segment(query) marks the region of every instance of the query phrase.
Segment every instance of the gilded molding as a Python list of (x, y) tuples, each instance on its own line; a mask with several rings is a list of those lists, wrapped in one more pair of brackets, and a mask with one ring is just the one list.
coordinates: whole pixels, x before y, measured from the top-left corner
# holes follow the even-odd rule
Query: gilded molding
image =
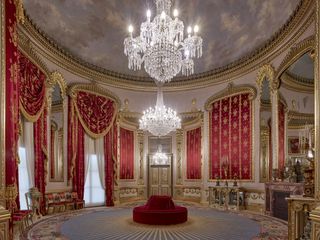
[(223, 98), (244, 93), (249, 93), (249, 98), (250, 100), (254, 100), (256, 98), (257, 94), (256, 88), (251, 85), (236, 85), (236, 87), (233, 83), (229, 83), (227, 87), (228, 88), (226, 88), (210, 97), (209, 97), (205, 103), (205, 109), (210, 112), (212, 103)]
[(144, 171), (143, 158), (144, 142), (144, 132), (142, 130), (138, 130), (137, 132), (139, 148), (139, 184), (144, 184)]
[(320, 71), (320, 58), (319, 60), (320, 42), (320, 1), (316, 0), (316, 29), (315, 46), (315, 50), (314, 79), (316, 79), (315, 84), (315, 90), (314, 94), (315, 98), (315, 113), (314, 111), (315, 117), (315, 157), (316, 161), (314, 161), (315, 166), (315, 176), (314, 180), (315, 184), (315, 197), (317, 201), (320, 201), (320, 165), (319, 161), (320, 155), (320, 85), (319, 81)]
[[(54, 90), (55, 85), (58, 84), (60, 89), (60, 92), (62, 100), (62, 110), (64, 109), (65, 105), (65, 99), (67, 91), (67, 85), (65, 80), (61, 73), (57, 71), (55, 71), (51, 73), (46, 83), (46, 88), (47, 104), (47, 108), (49, 113), (51, 113), (52, 103), (52, 94)], [(57, 110), (57, 106), (55, 109)]]
[(304, 79), (301, 77), (295, 75), (295, 76), (287, 71), (286, 71), (280, 76), (281, 84), (284, 88), (291, 90), (307, 93), (313, 93), (314, 91), (314, 84), (307, 83), (305, 82), (309, 80), (308, 79)]
[(137, 112), (124, 111), (120, 111), (118, 114), (118, 118), (120, 122), (128, 125), (133, 126), (136, 128), (139, 128), (139, 119), (141, 118), (142, 114)]
[(280, 79), (281, 75), (295, 62), (304, 54), (309, 51), (311, 51), (315, 49), (315, 37), (314, 35), (305, 39), (291, 47), (289, 51), (279, 66), (277, 70), (276, 77), (278, 79)]
[(182, 124), (182, 128), (199, 123), (202, 124), (204, 116), (204, 113), (201, 111), (195, 111), (191, 112), (186, 112), (180, 113), (178, 114), (181, 119)]
[(25, 38), (20, 38), (20, 36), (19, 34), (18, 41), (18, 49), (34, 64), (46, 75), (46, 80), (48, 81), (50, 78), (50, 72), (47, 66), (44, 62), (39, 56), (36, 52), (35, 48), (34, 48), (29, 40)]
[(23, 0), (14, 0), (14, 1), (16, 8), (16, 16), (19, 23), (24, 24), (25, 20), (24, 10), (23, 5)]
[(0, 172), (0, 206), (2, 203), (4, 207), (5, 205), (5, 186), (6, 172), (5, 174), (6, 165), (5, 158), (6, 160), (5, 147), (5, 123), (6, 113), (5, 109), (6, 103), (5, 81), (6, 77), (5, 68), (6, 64), (5, 62), (6, 56), (5, 52), (6, 46), (5, 35), (6, 37), (5, 30), (6, 30), (5, 25), (5, 1), (1, 1), (0, 3), (1, 17), (1, 22), (0, 20), (1, 26), (1, 49), (1, 66), (0, 73), (1, 71), (0, 90), (0, 95), (1, 99), (0, 106), (0, 129), (1, 127), (0, 136)]
[[(280, 54), (293, 44), (310, 24), (313, 22), (313, 15), (307, 14), (311, 12), (314, 7), (313, 0), (302, 0), (299, 5), (285, 25), (269, 39), (266, 44), (252, 53), (224, 67), (203, 73), (194, 75), (188, 78), (179, 77), (170, 83), (166, 85), (166, 91), (174, 91), (200, 88), (230, 81), (236, 78), (256, 69), (261, 62), (269, 61)], [(58, 65), (72, 72), (89, 80), (95, 79), (101, 83), (108, 85), (116, 86), (120, 88), (145, 91), (156, 90), (154, 83), (148, 78), (142, 78), (129, 76), (105, 70), (89, 64), (73, 56), (65, 50), (58, 46), (53, 40), (48, 37), (27, 17), (26, 22), (20, 32), (27, 32), (35, 41), (37, 46), (38, 45), (42, 55), (51, 60)], [(308, 20), (303, 21), (306, 15)], [(273, 51), (281, 46), (275, 53)], [(271, 52), (273, 54), (267, 54)]]
[(257, 77), (256, 82), (259, 89), (259, 96), (263, 95), (262, 94), (262, 87), (264, 79), (265, 79), (269, 82), (270, 96), (271, 96), (274, 91), (279, 88), (279, 80), (278, 82), (275, 78), (275, 71), (274, 67), (270, 64), (264, 64), (259, 70), (257, 74)]
[(288, 111), (288, 120), (294, 119), (308, 121), (314, 121), (314, 114), (305, 113), (301, 113), (296, 111), (290, 111), (292, 110)]

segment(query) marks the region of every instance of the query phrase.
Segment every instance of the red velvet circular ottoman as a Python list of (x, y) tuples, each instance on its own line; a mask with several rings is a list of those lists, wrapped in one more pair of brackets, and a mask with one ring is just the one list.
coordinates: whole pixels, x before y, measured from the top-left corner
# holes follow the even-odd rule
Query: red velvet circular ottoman
[(175, 206), (170, 196), (162, 196), (152, 195), (149, 199), (146, 205), (141, 206), (133, 208), (133, 220), (136, 222), (145, 224), (156, 225), (166, 225), (177, 224), (181, 223), (186, 222), (188, 217), (188, 213), (187, 208), (179, 206)]

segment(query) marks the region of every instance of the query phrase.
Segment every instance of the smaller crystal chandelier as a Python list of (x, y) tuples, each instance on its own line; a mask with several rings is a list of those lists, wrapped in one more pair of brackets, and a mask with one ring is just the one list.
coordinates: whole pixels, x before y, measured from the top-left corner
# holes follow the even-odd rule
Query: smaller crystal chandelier
[(163, 153), (162, 150), (162, 145), (159, 145), (158, 148), (157, 152), (152, 156), (152, 164), (157, 165), (165, 165), (169, 163), (169, 159), (167, 155), (168, 154)]
[(139, 127), (140, 129), (148, 131), (155, 136), (164, 136), (176, 129), (181, 127), (181, 121), (176, 112), (170, 108), (165, 106), (163, 102), (163, 95), (161, 87), (158, 87), (157, 96), (157, 100), (155, 108), (150, 108), (143, 112), (143, 116), (139, 121)]

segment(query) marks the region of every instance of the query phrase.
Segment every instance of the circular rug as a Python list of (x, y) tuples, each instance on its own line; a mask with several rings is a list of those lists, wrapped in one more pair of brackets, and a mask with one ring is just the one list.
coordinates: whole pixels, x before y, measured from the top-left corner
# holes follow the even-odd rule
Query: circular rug
[(161, 240), (196, 239), (203, 240), (207, 239), (214, 240), (238, 240), (261, 239), (287, 239), (286, 233), (287, 229), (287, 225), (282, 222), (270, 217), (242, 212), (237, 213), (214, 210), (210, 208), (196, 207), (188, 207), (188, 221), (184, 224), (164, 226), (146, 225), (133, 222), (132, 217), (132, 208), (128, 207), (116, 207), (112, 208), (105, 208), (87, 209), (56, 215), (40, 221), (34, 225), (24, 233), (22, 239), (59, 239), (82, 240), (94, 240), (103, 239), (122, 240), (126, 239), (131, 240), (150, 240), (148, 239)]

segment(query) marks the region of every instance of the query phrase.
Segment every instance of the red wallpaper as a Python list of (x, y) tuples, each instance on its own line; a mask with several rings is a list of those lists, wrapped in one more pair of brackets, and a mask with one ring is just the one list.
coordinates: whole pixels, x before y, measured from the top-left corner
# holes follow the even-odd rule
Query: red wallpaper
[(201, 179), (201, 127), (195, 129), (187, 131), (187, 179)]
[(217, 101), (212, 104), (212, 110), (210, 113), (210, 150), (211, 172), (211, 178), (231, 179), (235, 177), (239, 179), (248, 180), (252, 179), (252, 158), (251, 149), (252, 141), (251, 137), (252, 133), (252, 104), (248, 94), (240, 94), (235, 96), (227, 97)]
[(120, 128), (120, 179), (134, 179), (134, 133), (133, 131), (122, 128)]

